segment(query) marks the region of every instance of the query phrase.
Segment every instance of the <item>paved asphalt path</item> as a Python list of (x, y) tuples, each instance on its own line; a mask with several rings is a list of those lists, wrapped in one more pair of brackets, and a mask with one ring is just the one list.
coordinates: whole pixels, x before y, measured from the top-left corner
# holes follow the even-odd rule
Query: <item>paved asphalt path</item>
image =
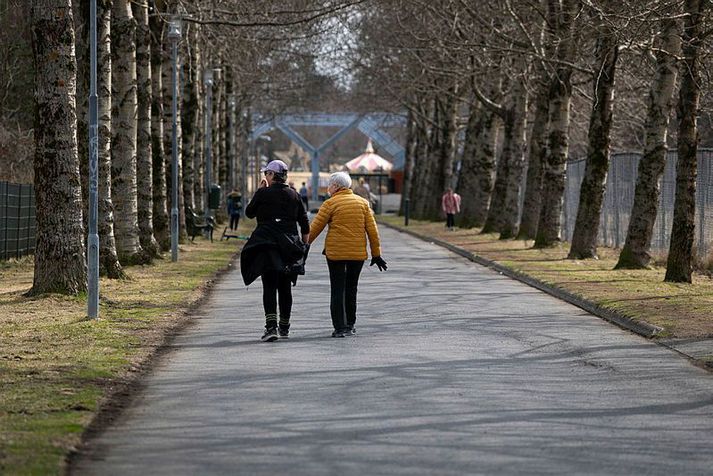
[(318, 243), (308, 261), (308, 274), (296, 286), (292, 333), (289, 342), (260, 343), (263, 322), (260, 283), (245, 289), (237, 269), (224, 277), (199, 315), (199, 323), (175, 342), (175, 348), (148, 378), (147, 388), (118, 422), (90, 444), (90, 454), (80, 461), (73, 474), (116, 475), (246, 474), (277, 475), (650, 474), (713, 474), (713, 377), (672, 352), (604, 322), (572, 306), (452, 254), (439, 247), (383, 228), (384, 256), (391, 266), (385, 274), (365, 266), (360, 285), (357, 338), (331, 339), (326, 265)]

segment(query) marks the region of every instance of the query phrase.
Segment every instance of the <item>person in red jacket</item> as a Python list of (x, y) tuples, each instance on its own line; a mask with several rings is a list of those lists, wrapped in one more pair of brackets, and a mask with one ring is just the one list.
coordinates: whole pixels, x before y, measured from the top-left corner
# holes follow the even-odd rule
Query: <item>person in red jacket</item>
[(459, 194), (453, 192), (453, 190), (450, 186), (443, 195), (442, 198), (442, 209), (446, 216), (446, 227), (451, 231), (454, 229), (455, 223), (454, 215), (460, 211), (461, 198)]

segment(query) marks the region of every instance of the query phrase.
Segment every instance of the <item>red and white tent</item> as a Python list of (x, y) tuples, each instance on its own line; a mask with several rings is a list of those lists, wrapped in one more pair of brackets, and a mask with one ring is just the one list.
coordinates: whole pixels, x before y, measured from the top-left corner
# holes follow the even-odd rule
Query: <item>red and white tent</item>
[(366, 171), (371, 172), (380, 171), (390, 171), (394, 165), (374, 152), (373, 146), (371, 140), (369, 140), (367, 147), (364, 153), (348, 162), (345, 165), (350, 171), (355, 172)]

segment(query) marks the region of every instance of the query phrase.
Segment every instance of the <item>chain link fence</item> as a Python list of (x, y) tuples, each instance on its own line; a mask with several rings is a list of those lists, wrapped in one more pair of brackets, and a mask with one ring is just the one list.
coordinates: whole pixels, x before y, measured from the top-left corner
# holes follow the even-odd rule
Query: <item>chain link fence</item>
[[(624, 245), (636, 186), (638, 164), (641, 157), (640, 153), (618, 153), (611, 156), (599, 232), (599, 243), (604, 246), (620, 248)], [(713, 149), (698, 149), (698, 170), (696, 190), (696, 240), (693, 246), (699, 256), (703, 257), (709, 253), (713, 239), (713, 194), (710, 190), (713, 186)], [(652, 250), (668, 252), (674, 208), (677, 152), (670, 150), (661, 183), (661, 190), (657, 217), (652, 238)], [(579, 200), (579, 192), (585, 169), (585, 160), (568, 161), (563, 212), (563, 239), (571, 242)]]
[(6, 182), (0, 182), (0, 260), (6, 260), (10, 258), (17, 258), (34, 253), (36, 236), (35, 203), (34, 185), (15, 184)]

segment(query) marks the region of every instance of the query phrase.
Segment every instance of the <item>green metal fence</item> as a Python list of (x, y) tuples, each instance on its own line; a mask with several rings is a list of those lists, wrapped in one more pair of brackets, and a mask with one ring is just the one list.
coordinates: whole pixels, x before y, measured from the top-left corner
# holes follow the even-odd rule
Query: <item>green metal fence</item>
[(34, 253), (36, 239), (35, 200), (34, 185), (16, 184), (5, 182), (0, 182), (0, 260), (15, 258)]

